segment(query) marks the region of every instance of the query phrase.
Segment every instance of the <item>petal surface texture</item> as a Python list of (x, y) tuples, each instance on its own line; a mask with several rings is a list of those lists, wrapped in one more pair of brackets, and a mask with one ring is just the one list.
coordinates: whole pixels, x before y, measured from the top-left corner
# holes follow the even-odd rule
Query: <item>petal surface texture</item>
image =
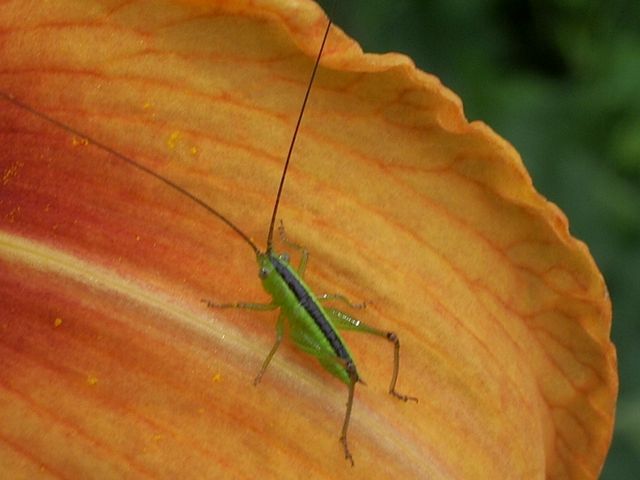
[[(289, 238), (312, 252), (305, 277), (317, 293), (341, 293), (368, 308), (349, 312), (368, 324), (396, 332), (402, 343), (398, 390), (420, 398), (418, 403), (397, 401), (387, 394), (394, 348), (382, 338), (351, 332), (344, 333), (366, 385), (357, 385), (349, 440), (356, 468), (346, 462), (338, 439), (348, 390), (310, 357), (285, 341), (257, 388), (251, 383), (274, 340), (276, 312), (210, 309), (200, 300), (266, 302), (253, 252), (233, 230), (183, 194), (125, 162), (120, 154), (181, 186), (220, 212), (263, 248), (282, 166), (327, 19), (320, 8), (308, 0), (213, 1), (5, 0), (0, 3), (0, 383), (0, 470), (5, 478), (142, 478), (415, 479), (597, 478), (610, 444), (617, 391), (616, 355), (610, 339), (611, 307), (605, 284), (586, 246), (571, 236), (564, 213), (537, 193), (516, 150), (483, 123), (466, 121), (459, 98), (401, 54), (369, 55), (336, 27), (331, 32), (296, 145), (279, 212)], [(8, 100), (6, 95), (70, 128), (63, 128)]]

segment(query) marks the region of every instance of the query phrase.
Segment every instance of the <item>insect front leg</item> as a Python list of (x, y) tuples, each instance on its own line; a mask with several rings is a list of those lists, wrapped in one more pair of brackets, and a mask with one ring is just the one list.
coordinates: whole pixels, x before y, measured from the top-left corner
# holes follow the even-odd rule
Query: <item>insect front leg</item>
[(342, 427), (340, 440), (342, 444), (344, 449), (345, 459), (349, 460), (353, 468), (354, 462), (351, 454), (348, 447), (347, 434), (353, 403), (355, 387), (357, 380), (353, 379), (348, 386), (348, 400), (347, 400), (345, 416)]
[(383, 337), (394, 344), (394, 356), (393, 371), (388, 392), (393, 396), (404, 401), (417, 401), (418, 398), (402, 394), (396, 391), (396, 385), (399, 372), (399, 358), (400, 344), (398, 336), (394, 333), (377, 329), (366, 324), (348, 314), (336, 309), (328, 308), (326, 310), (331, 319), (334, 323), (335, 327), (342, 330), (352, 330)]
[(278, 232), (282, 243), (289, 247), (300, 251), (301, 255), (300, 261), (297, 270), (298, 275), (303, 278), (309, 256), (309, 251), (304, 247), (298, 244), (292, 242), (288, 240), (283, 222), (281, 220), (278, 227)]

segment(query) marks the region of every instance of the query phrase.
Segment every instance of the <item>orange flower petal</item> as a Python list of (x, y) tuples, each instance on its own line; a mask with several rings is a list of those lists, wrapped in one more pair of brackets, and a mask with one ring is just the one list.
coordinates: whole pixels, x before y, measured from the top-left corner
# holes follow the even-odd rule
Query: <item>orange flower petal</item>
[[(535, 191), (516, 151), (481, 122), (466, 123), (459, 99), (402, 55), (365, 56), (351, 39), (333, 30), (297, 143), (280, 210), (290, 238), (310, 248), (307, 281), (320, 292), (341, 292), (370, 306), (356, 315), (370, 324), (398, 332), (403, 344), (399, 389), (420, 398), (419, 404), (396, 402), (385, 393), (393, 359), (390, 346), (374, 337), (346, 335), (368, 387), (357, 387), (350, 439), (356, 470), (344, 462), (338, 439), (346, 397), (346, 387), (290, 345), (281, 348), (258, 388), (250, 383), (273, 342), (275, 317), (267, 313), (206, 309), (200, 299), (263, 301), (252, 253), (232, 230), (182, 195), (83, 138), (45, 121), (3, 98), (0, 102), (0, 313), (0, 470), (10, 477), (119, 478), (130, 477), (203, 478), (596, 478), (609, 446), (617, 388), (615, 350), (609, 339), (611, 309), (604, 282), (585, 245), (570, 236), (565, 216)], [(0, 11), (0, 90), (147, 166), (207, 201), (263, 246), (280, 171), (326, 19), (313, 3), (275, 1), (110, 2), (105, 0), (33, 2), (6, 1)]]

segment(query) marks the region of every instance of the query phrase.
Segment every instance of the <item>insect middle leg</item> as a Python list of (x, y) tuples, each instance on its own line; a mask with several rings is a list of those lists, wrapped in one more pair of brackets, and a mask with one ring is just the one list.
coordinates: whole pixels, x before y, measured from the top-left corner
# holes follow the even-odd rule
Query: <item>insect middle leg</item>
[(208, 308), (233, 308), (254, 310), (261, 311), (267, 311), (276, 309), (279, 305), (272, 303), (268, 303), (264, 304), (262, 303), (240, 302), (219, 304), (212, 301), (205, 299), (200, 300), (206, 304)]
[[(282, 340), (284, 332), (284, 315), (281, 311), (276, 324), (276, 339), (258, 374), (252, 384), (257, 385), (260, 381), (279, 346)], [(214, 302), (203, 299), (202, 302), (206, 304), (209, 308), (236, 308), (263, 311), (275, 310), (279, 305), (272, 303), (265, 304), (259, 303), (240, 302), (234, 303), (218, 304)]]
[(357, 304), (352, 303), (347, 297), (341, 294), (330, 294), (326, 293), (317, 297), (321, 302), (328, 301), (333, 301), (335, 300), (340, 301), (346, 304), (351, 308), (356, 309), (366, 309), (366, 302), (362, 302)]
[(267, 368), (271, 360), (276, 352), (282, 341), (284, 333), (284, 326), (285, 316), (283, 312), (281, 312), (278, 317), (276, 325), (276, 339), (269, 353), (264, 361), (258, 374), (254, 380), (253, 384), (256, 385), (259, 383)]
[(352, 330), (370, 334), (385, 338), (394, 344), (394, 356), (393, 371), (388, 392), (393, 396), (404, 401), (417, 401), (417, 398), (399, 393), (396, 389), (396, 385), (399, 372), (399, 358), (400, 344), (398, 336), (394, 333), (377, 329), (366, 324), (346, 313), (336, 309), (330, 308), (325, 309), (334, 323), (335, 327), (342, 330)]

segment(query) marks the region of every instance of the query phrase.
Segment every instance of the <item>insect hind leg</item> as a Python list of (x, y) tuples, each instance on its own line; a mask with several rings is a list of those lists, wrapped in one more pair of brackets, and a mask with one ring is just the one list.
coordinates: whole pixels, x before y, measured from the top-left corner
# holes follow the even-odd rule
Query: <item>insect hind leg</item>
[(341, 431), (340, 442), (342, 443), (346, 460), (350, 461), (352, 467), (354, 466), (354, 462), (348, 446), (347, 435), (353, 403), (355, 387), (357, 380), (353, 379), (348, 386), (348, 397), (346, 407), (345, 417), (343, 422), (343, 426)]
[(314, 338), (308, 335), (302, 330), (297, 330), (294, 326), (291, 330), (291, 338), (300, 349), (317, 358), (324, 368), (337, 375), (338, 370), (346, 371), (348, 375), (348, 397), (346, 405), (346, 409), (340, 436), (340, 441), (343, 446), (345, 457), (353, 466), (354, 462), (348, 446), (347, 436), (353, 404), (354, 396), (355, 384), (359, 382), (364, 383), (360, 379), (355, 366), (354, 362), (350, 359), (341, 358), (334, 354), (324, 351)]
[(385, 337), (388, 340), (394, 343), (394, 364), (391, 382), (390, 381), (389, 393), (395, 397), (406, 402), (410, 400), (416, 402), (418, 401), (417, 397), (410, 396), (397, 392), (396, 387), (397, 378), (399, 373), (399, 357), (400, 343), (398, 337), (395, 333), (391, 332), (381, 332)]
[(389, 388), (389, 393), (396, 398), (405, 401), (418, 401), (417, 398), (399, 393), (396, 389), (396, 385), (399, 372), (399, 362), (400, 342), (398, 337), (395, 333), (377, 329), (366, 324), (354, 317), (337, 309), (329, 308), (326, 310), (331, 319), (334, 323), (335, 327), (342, 330), (351, 330), (383, 337), (394, 344), (394, 355), (393, 370)]

